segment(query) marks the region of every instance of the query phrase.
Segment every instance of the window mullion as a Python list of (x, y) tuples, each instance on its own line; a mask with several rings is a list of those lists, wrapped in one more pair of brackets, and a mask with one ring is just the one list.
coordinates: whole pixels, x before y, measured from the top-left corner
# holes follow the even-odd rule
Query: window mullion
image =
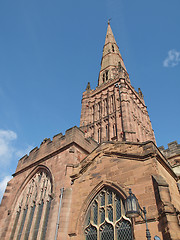
[(100, 222), (100, 209), (101, 203), (100, 205), (101, 199), (99, 195), (97, 199), (98, 212), (97, 215), (98, 213), (97, 226), (97, 240), (100, 240), (100, 228), (99, 230)]
[(24, 226), (26, 219), (28, 208), (26, 205), (22, 212), (22, 216), (19, 228), (17, 235), (17, 238), (15, 239), (20, 240), (23, 232)]
[(25, 232), (23, 240), (27, 240), (28, 239), (31, 227), (34, 214), (36, 205), (35, 204), (34, 202), (32, 206), (30, 206), (30, 212), (28, 217), (28, 221), (25, 229)]
[(116, 204), (115, 195), (113, 192), (112, 196), (113, 195), (112, 203), (113, 211), (113, 225), (115, 225), (116, 219)]
[(116, 235), (117, 237), (116, 230), (116, 197), (115, 193), (112, 193), (112, 200), (113, 214), (113, 220), (114, 234), (114, 238), (117, 239)]
[(42, 200), (38, 205), (37, 209), (38, 209), (36, 217), (36, 219), (33, 230), (33, 235), (32, 239), (35, 240), (37, 239), (39, 228), (41, 220), (41, 218), (43, 210), (44, 203)]
[(25, 230), (27, 227), (29, 219), (29, 216), (31, 212), (31, 208), (30, 205), (27, 209), (26, 217), (24, 223), (23, 228), (21, 234), (21, 239), (24, 239), (25, 235)]
[(45, 239), (47, 228), (49, 215), (51, 203), (51, 199), (49, 199), (46, 204), (46, 210), (44, 219), (43, 224), (41, 238), (43, 240)]
[(14, 235), (13, 239), (17, 239), (18, 234), (19, 230), (20, 227), (19, 227), (21, 224), (23, 216), (24, 210), (24, 209), (21, 205), (19, 215), (18, 222)]
[(44, 201), (44, 205), (42, 210), (41, 217), (38, 230), (37, 239), (41, 239), (40, 238), (43, 232), (43, 226), (44, 220), (46, 216), (46, 210), (48, 206), (47, 204), (47, 200), (45, 203)]
[(21, 211), (21, 208), (18, 208), (20, 209), (16, 212), (15, 216), (16, 214), (15, 218), (14, 223), (11, 234), (10, 239), (11, 240), (13, 240), (15, 233), (17, 230), (18, 223)]
[(107, 191), (105, 191), (105, 204), (104, 208), (105, 212), (105, 220), (108, 219), (108, 215), (107, 206), (108, 202), (107, 201)]

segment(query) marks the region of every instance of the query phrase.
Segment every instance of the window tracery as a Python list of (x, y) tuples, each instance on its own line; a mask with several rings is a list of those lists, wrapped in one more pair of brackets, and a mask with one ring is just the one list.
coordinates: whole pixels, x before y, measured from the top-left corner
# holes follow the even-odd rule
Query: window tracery
[(51, 203), (51, 199), (52, 186), (51, 181), (49, 175), (43, 170), (36, 173), (33, 177), (28, 183), (21, 194), (18, 201), (14, 218), (14, 222), (13, 227), (11, 233), (10, 240), (18, 240), (22, 239), (26, 240), (31, 239), (35, 240), (38, 239), (45, 239), (50, 208)]
[(133, 240), (132, 228), (130, 220), (127, 218), (125, 216), (124, 204), (122, 199), (119, 194), (112, 190), (107, 188), (103, 188), (96, 196), (90, 205), (88, 212), (86, 216), (86, 224), (84, 232), (85, 236), (85, 240)]

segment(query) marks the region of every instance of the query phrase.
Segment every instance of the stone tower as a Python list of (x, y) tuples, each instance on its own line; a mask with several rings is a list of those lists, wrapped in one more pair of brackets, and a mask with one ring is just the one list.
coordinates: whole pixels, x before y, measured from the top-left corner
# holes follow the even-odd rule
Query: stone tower
[(141, 207), (147, 207), (147, 220), (152, 239), (171, 240), (180, 240), (180, 180), (176, 173), (180, 172), (178, 167), (180, 152), (180, 146), (175, 142), (168, 145), (168, 150), (163, 147), (158, 149), (155, 143), (154, 135), (141, 90), (137, 93), (131, 85), (127, 71), (116, 43), (109, 22), (108, 26), (97, 89), (91, 90), (89, 82), (82, 97), (81, 128), (73, 127), (67, 130), (64, 135), (60, 133), (55, 135), (53, 139), (45, 138), (39, 146), (31, 150), (29, 154), (22, 157), (19, 161), (12, 179), (8, 183), (0, 207), (0, 240), (105, 240), (139, 240), (146, 239), (147, 227), (144, 220), (140, 216), (133, 219), (128, 218), (125, 209), (125, 202), (129, 194), (129, 187), (136, 196)]
[(125, 66), (123, 60), (116, 42), (109, 21), (108, 25), (101, 63), (101, 67), (99, 75), (98, 84), (95, 90), (91, 90), (90, 83), (88, 83), (86, 90), (83, 94), (82, 101), (82, 105), (80, 127), (85, 133), (87, 137), (91, 137), (100, 143), (106, 141), (116, 140), (119, 141), (144, 142), (148, 140), (151, 140), (155, 142), (154, 134), (141, 90), (137, 92), (135, 90), (132, 86)]

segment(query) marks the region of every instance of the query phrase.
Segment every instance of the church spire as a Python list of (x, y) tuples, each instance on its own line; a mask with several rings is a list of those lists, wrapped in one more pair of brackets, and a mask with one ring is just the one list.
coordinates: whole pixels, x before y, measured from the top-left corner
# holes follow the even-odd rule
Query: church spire
[(105, 41), (105, 45), (109, 43), (116, 44), (117, 46), (117, 44), (114, 37), (110, 24), (110, 22), (108, 19), (108, 24), (106, 36)]
[(101, 84), (106, 82), (112, 78), (113, 78), (113, 69), (119, 67), (123, 68), (126, 72), (126, 69), (122, 58), (118, 47), (116, 42), (110, 25), (110, 21), (108, 21), (107, 33), (106, 34), (105, 42), (103, 50), (103, 54), (101, 62), (101, 69), (99, 74), (99, 78), (98, 85), (102, 85)]

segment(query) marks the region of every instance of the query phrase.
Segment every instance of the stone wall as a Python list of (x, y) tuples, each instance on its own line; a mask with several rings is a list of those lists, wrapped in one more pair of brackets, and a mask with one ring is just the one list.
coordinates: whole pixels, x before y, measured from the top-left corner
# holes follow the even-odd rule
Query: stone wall
[[(71, 180), (69, 176), (72, 170), (72, 165), (75, 166), (91, 152), (98, 145), (94, 140), (85, 138), (85, 134), (77, 127), (67, 130), (65, 135), (59, 134), (55, 136), (52, 141), (49, 139), (45, 139), (41, 144), (40, 148), (33, 149), (27, 157), (27, 155), (20, 159), (16, 171), (13, 175), (13, 179), (8, 182), (0, 207), (0, 213), (1, 217), (0, 222), (0, 239), (9, 239), (14, 223), (17, 210), (17, 204), (19, 204), (20, 199), (18, 199), (28, 183), (38, 171), (45, 171), (50, 177), (52, 185), (52, 190), (51, 194), (52, 202), (48, 225), (47, 239), (54, 239), (56, 228), (58, 215), (59, 201), (60, 189), (64, 188), (63, 208), (62, 210), (61, 221), (66, 222), (61, 233), (67, 235), (68, 219), (70, 204), (69, 200), (71, 195)], [(40, 187), (38, 191), (42, 191)]]
[[(177, 178), (170, 166), (153, 143), (151, 141), (144, 144), (121, 143), (117, 143), (104, 143), (84, 160), (74, 169), (74, 174), (71, 176), (74, 182), (73, 189), (71, 215), (71, 223), (69, 229), (69, 239), (76, 240), (84, 239), (83, 236), (83, 229), (85, 222), (85, 218), (88, 207), (94, 196), (105, 186), (115, 189), (120, 192), (122, 196), (127, 197), (129, 188), (131, 188), (133, 192), (139, 200), (140, 206), (146, 206), (148, 222), (151, 234), (152, 237), (157, 235), (162, 239), (174, 239), (178, 240), (180, 235), (180, 227), (179, 229), (177, 214), (180, 209), (178, 202), (180, 198), (176, 183)], [(145, 239), (145, 224), (139, 216), (134, 223), (134, 234), (136, 240)], [(158, 199), (154, 182), (154, 180), (163, 175), (165, 183), (167, 181), (165, 189), (168, 192), (164, 194), (164, 189), (159, 187), (158, 190), (161, 195), (161, 199)], [(159, 218), (165, 214), (167, 218), (164, 221), (167, 220), (165, 226), (162, 220), (159, 224)], [(159, 204), (164, 207), (160, 211)], [(170, 208), (166, 209), (166, 204)]]
[[(138, 199), (141, 207), (145, 206), (147, 210), (147, 218), (152, 238), (157, 235), (163, 239), (179, 240), (180, 232), (180, 228), (178, 224), (178, 220), (180, 209), (180, 197), (178, 189), (176, 185), (178, 178), (172, 170), (170, 165), (158, 149), (153, 142), (140, 143), (114, 142), (103, 143), (99, 147), (93, 140), (85, 138), (85, 134), (79, 128), (75, 127), (66, 132), (65, 136), (59, 135), (54, 138), (52, 142), (48, 140), (43, 141), (38, 153), (32, 151), (28, 157), (21, 159), (13, 179), (8, 183), (0, 208), (1, 217), (0, 222), (1, 230), (0, 235), (0, 239), (4, 240), (9, 239), (15, 219), (17, 208), (17, 204), (19, 204), (21, 194), (29, 182), (38, 172), (42, 171), (46, 172), (51, 180), (52, 187), (52, 191), (50, 195), (52, 201), (47, 230), (47, 240), (54, 239), (57, 227), (57, 240), (84, 240), (84, 231), (85, 219), (88, 207), (96, 195), (104, 186), (113, 189), (126, 199), (130, 187)], [(134, 231), (135, 240), (145, 239), (145, 222), (139, 217), (133, 221)], [(60, 213), (60, 220), (58, 223), (58, 214), (60, 203), (61, 188), (64, 188)], [(60, 143), (55, 139), (59, 139)]]
[[(107, 141), (116, 140), (120, 141), (143, 142), (150, 140), (155, 141), (154, 133), (151, 124), (145, 103), (142, 94), (136, 92), (127, 79), (124, 73), (120, 72), (118, 76), (99, 86), (94, 90), (88, 89), (83, 93), (81, 114), (80, 127), (85, 133), (87, 137), (91, 137), (95, 139), (99, 143)], [(116, 87), (116, 84), (121, 87)]]

